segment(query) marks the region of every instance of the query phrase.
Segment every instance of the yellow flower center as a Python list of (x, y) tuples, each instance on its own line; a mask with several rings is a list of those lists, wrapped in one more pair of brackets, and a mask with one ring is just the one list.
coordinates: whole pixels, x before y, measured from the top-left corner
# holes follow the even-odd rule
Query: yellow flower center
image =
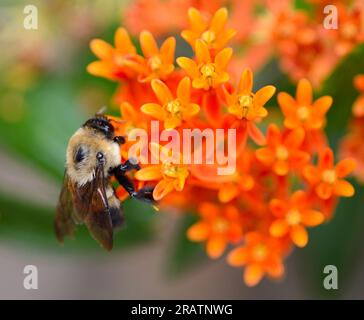
[(169, 102), (165, 105), (165, 109), (174, 117), (182, 118), (182, 106), (181, 102), (177, 99), (174, 100)]
[(301, 221), (301, 216), (300, 212), (296, 209), (293, 209), (289, 211), (286, 216), (286, 220), (289, 225), (296, 225), (300, 223)]
[(297, 109), (297, 114), (300, 120), (303, 121), (307, 120), (309, 118), (310, 112), (309, 108), (306, 106), (302, 106)]
[(215, 220), (213, 224), (213, 231), (217, 233), (222, 233), (228, 230), (229, 224), (227, 220), (223, 218), (219, 218)]
[(248, 115), (253, 105), (253, 97), (250, 95), (239, 95), (237, 101), (237, 103), (239, 107), (241, 115), (241, 118), (246, 118)]
[(152, 71), (156, 71), (160, 70), (160, 69), (162, 65), (162, 61), (160, 57), (161, 56), (156, 55), (152, 57), (151, 57), (148, 62), (150, 67)]
[(208, 63), (201, 66), (200, 71), (203, 77), (207, 82), (209, 86), (211, 86), (213, 82), (213, 79), (217, 77), (216, 69), (214, 64), (212, 63)]
[(282, 146), (279, 146), (276, 150), (276, 158), (279, 160), (283, 160), (283, 161), (288, 159), (289, 153), (286, 147)]
[(333, 184), (336, 180), (336, 174), (334, 170), (325, 170), (322, 174), (322, 180), (327, 183), (329, 184)]
[(203, 41), (204, 40), (207, 44), (210, 44), (216, 40), (216, 36), (215, 32), (211, 30), (208, 30), (204, 32), (203, 33), (201, 37)]
[(176, 164), (174, 164), (170, 162), (167, 162), (162, 165), (162, 173), (168, 177), (173, 178), (185, 177), (188, 175), (188, 171), (186, 167)]
[(260, 262), (265, 260), (267, 256), (268, 252), (268, 251), (265, 245), (263, 244), (259, 244), (254, 247), (252, 251), (252, 255), (254, 260)]

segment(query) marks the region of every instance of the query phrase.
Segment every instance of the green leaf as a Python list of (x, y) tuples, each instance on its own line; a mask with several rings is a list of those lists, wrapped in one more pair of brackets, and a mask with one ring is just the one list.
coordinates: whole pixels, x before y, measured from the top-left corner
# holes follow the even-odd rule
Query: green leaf
[(178, 276), (192, 269), (197, 265), (207, 260), (202, 245), (199, 243), (191, 242), (186, 236), (186, 232), (189, 227), (197, 221), (198, 216), (194, 214), (189, 214), (185, 213), (179, 222), (175, 237), (169, 250), (167, 269), (169, 275), (174, 276)]
[[(30, 203), (23, 202), (0, 195), (0, 234), (1, 242), (25, 246), (31, 245), (41, 249), (51, 250), (58, 253), (68, 253), (80, 250), (92, 250), (101, 252), (103, 251), (96, 241), (91, 238), (85, 226), (80, 226), (76, 233), (75, 239), (66, 238), (63, 247), (59, 245), (55, 237), (53, 229), (53, 223), (55, 212), (55, 208), (49, 208)], [(134, 200), (127, 200), (124, 206), (126, 225), (114, 235), (114, 250), (132, 246), (152, 240), (154, 232), (151, 222), (154, 215), (154, 211), (150, 206)]]

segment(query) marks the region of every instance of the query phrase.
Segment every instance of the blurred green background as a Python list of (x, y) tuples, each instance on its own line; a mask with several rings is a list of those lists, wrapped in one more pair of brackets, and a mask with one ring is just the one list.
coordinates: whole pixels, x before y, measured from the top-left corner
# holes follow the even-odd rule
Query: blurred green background
[[(38, 9), (39, 30), (25, 30), (23, 25), (25, 1), (2, 1), (0, 5), (0, 243), (0, 298), (246, 298), (364, 298), (364, 234), (364, 203), (363, 188), (358, 184), (355, 198), (342, 200), (332, 221), (311, 231), (309, 246), (302, 250), (296, 250), (287, 260), (287, 275), (279, 284), (266, 280), (256, 288), (249, 289), (244, 286), (240, 270), (230, 268), (224, 261), (208, 261), (201, 246), (188, 242), (184, 231), (195, 220), (192, 214), (156, 213), (146, 205), (129, 200), (125, 204), (127, 226), (115, 236), (115, 249), (111, 254), (103, 252), (83, 228), (79, 228), (75, 240), (67, 240), (63, 248), (57, 243), (53, 231), (54, 211), (62, 181), (67, 141), (74, 131), (103, 105), (112, 106), (111, 99), (117, 84), (87, 74), (86, 65), (95, 59), (88, 47), (90, 39), (97, 37), (112, 42), (114, 30), (120, 25), (122, 9), (129, 1), (31, 1)], [(357, 95), (351, 80), (357, 73), (364, 72), (364, 46), (359, 46), (341, 62), (317, 94), (328, 94), (334, 97), (334, 107), (329, 111), (327, 131), (333, 148), (345, 132), (351, 112), (351, 106)], [(273, 57), (258, 74), (256, 86), (269, 83), (280, 89), (294, 93), (294, 86), (280, 71)], [(26, 264), (33, 264), (39, 267), (40, 289), (32, 293), (22, 288), (23, 269)], [(339, 290), (329, 291), (323, 289), (323, 267), (330, 264), (337, 265), (339, 272)]]

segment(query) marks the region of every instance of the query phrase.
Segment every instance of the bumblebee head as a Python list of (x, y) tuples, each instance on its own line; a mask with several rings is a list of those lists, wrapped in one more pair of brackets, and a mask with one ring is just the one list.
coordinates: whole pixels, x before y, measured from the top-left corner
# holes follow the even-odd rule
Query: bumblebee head
[(110, 121), (105, 117), (103, 116), (97, 116), (95, 117), (90, 119), (85, 122), (83, 126), (85, 128), (89, 128), (94, 130), (104, 135), (105, 137), (106, 138), (110, 140), (114, 139), (114, 128)]

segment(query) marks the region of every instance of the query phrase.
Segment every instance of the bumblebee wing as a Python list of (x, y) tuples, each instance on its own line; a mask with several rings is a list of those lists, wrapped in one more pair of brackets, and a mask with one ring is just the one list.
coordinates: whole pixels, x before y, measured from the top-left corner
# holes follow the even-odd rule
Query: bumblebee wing
[(72, 187), (68, 176), (66, 171), (65, 171), (62, 189), (60, 195), (56, 210), (56, 215), (54, 225), (55, 233), (57, 238), (60, 243), (64, 243), (64, 236), (67, 235), (73, 237), (76, 226), (74, 219), (74, 214), (75, 210), (74, 207), (73, 200), (70, 188)]
[(89, 194), (90, 194), (89, 203), (87, 213), (84, 220), (90, 232), (94, 239), (100, 243), (106, 250), (110, 251), (113, 246), (113, 232), (112, 223), (109, 205), (107, 197), (105, 190), (105, 179), (103, 173), (105, 169), (101, 165), (96, 168), (95, 177), (90, 186)]

